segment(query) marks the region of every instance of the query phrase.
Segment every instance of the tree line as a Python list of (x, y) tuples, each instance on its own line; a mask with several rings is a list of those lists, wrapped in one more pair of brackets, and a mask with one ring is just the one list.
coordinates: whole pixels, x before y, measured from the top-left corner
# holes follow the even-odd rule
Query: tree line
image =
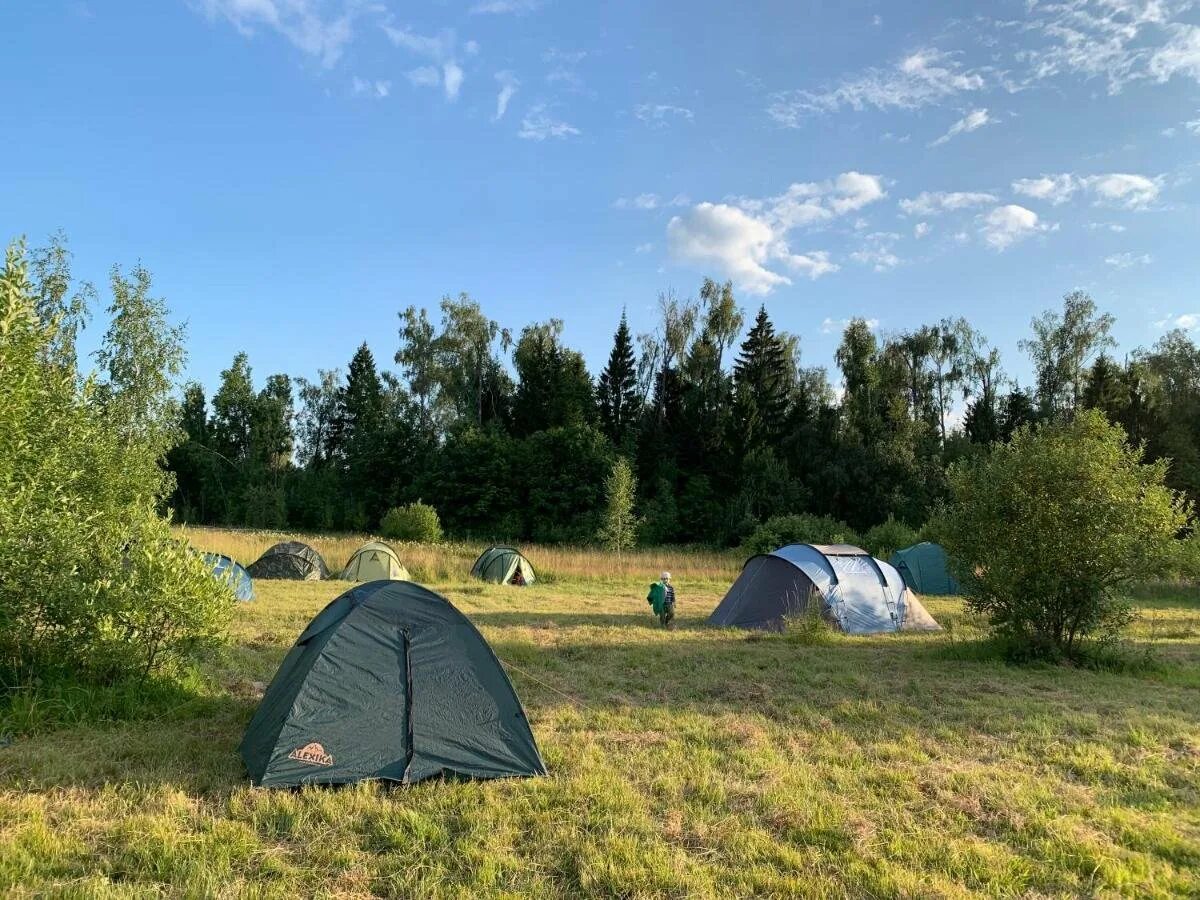
[[(467, 294), (442, 299), (436, 323), (427, 309), (410, 307), (399, 314), (395, 371), (383, 371), (364, 342), (345, 369), (320, 369), (314, 378), (275, 373), (256, 385), (247, 354), (237, 353), (210, 399), (195, 382), (184, 389), (180, 418), (183, 440), (167, 457), (177, 485), (170, 501), (178, 518), (195, 523), (344, 530), (373, 529), (394, 505), (420, 500), (436, 506), (450, 534), (480, 538), (583, 542), (595, 538), (604, 504), (604, 485), (618, 457), (633, 464), (643, 543), (735, 544), (773, 515), (804, 513), (833, 517), (861, 530), (891, 518), (919, 527), (947, 493), (947, 465), (1011, 437), (1022, 424), (1069, 421), (1082, 408), (1098, 409), (1157, 459), (1169, 459), (1168, 483), (1194, 499), (1200, 492), (1200, 349), (1179, 329), (1117, 361), (1110, 317), (1078, 290), (1032, 322), (1030, 336), (1020, 344), (1033, 362), (1035, 383), (1023, 389), (1004, 373), (1000, 353), (964, 318), (950, 318), (881, 338), (862, 318), (849, 321), (836, 353), (841, 395), (823, 368), (803, 365), (798, 336), (777, 330), (763, 306), (748, 320), (730, 284), (705, 279), (695, 299), (662, 294), (653, 331), (635, 337), (622, 314), (607, 363), (593, 379), (580, 352), (565, 345), (559, 318), (527, 325), (517, 334), (496, 322)], [(952, 412), (965, 408), (960, 424), (952, 424)]]

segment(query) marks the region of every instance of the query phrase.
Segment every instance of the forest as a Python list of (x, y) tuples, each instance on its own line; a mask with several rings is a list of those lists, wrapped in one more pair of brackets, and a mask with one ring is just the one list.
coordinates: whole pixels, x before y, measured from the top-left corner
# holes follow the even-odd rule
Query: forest
[(563, 321), (554, 318), (513, 330), (495, 321), (467, 294), (443, 298), (436, 312), (411, 306), (398, 313), (395, 371), (384, 370), (364, 342), (345, 366), (306, 374), (274, 373), (257, 383), (248, 354), (237, 352), (210, 398), (197, 383), (186, 385), (180, 407), (182, 440), (167, 459), (177, 483), (171, 501), (177, 520), (188, 523), (324, 530), (371, 530), (391, 506), (420, 500), (436, 508), (448, 533), (457, 537), (579, 543), (595, 539), (604, 500), (604, 482), (616, 457), (628, 458), (636, 475), (641, 544), (735, 545), (772, 516), (802, 513), (831, 517), (861, 530), (891, 519), (918, 529), (945, 495), (947, 465), (1010, 437), (1022, 424), (1069, 420), (1079, 408), (1096, 408), (1146, 449), (1147, 460), (1170, 459), (1168, 483), (1195, 501), (1200, 492), (1200, 347), (1179, 329), (1117, 360), (1112, 318), (1084, 292), (1074, 291), (1033, 321), (1020, 347), (1033, 364), (1034, 382), (1022, 387), (1006, 374), (1000, 352), (961, 316), (881, 337), (862, 319), (849, 320), (836, 353), (837, 374), (803, 363), (799, 336), (776, 330), (765, 307), (746, 311), (729, 284), (705, 279), (695, 299), (661, 293), (655, 330), (634, 336), (622, 312), (606, 365), (593, 377), (579, 352), (563, 344)]

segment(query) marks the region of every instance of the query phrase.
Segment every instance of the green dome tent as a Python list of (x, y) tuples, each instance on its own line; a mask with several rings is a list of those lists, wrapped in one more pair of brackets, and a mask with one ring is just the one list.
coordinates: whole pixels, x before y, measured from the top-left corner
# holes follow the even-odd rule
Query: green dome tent
[(338, 577), (342, 580), (364, 582), (379, 580), (411, 580), (408, 572), (393, 549), (385, 543), (372, 541), (356, 550)]
[(329, 572), (323, 559), (315, 549), (301, 542), (291, 541), (277, 544), (265, 551), (260, 558), (250, 565), (247, 570), (253, 578), (304, 580), (321, 580), (329, 577)]
[(909, 588), (921, 594), (932, 595), (955, 595), (960, 593), (960, 586), (948, 570), (945, 550), (937, 543), (923, 542), (895, 552), (890, 559), (891, 564), (898, 570)]
[(508, 677), (484, 638), (464, 615), (439, 595), (409, 581), (379, 581), (354, 587), (330, 603), (308, 625), (282, 663), (246, 731), (239, 750), (253, 782), (258, 785), (344, 784), (372, 778), (407, 784), (444, 774), (478, 778), (544, 775), (546, 771), (524, 711)]
[(477, 559), (471, 569), (471, 576), (487, 581), (499, 584), (512, 584), (523, 585), (533, 583), (536, 579), (533, 567), (519, 551), (510, 547), (489, 547)]

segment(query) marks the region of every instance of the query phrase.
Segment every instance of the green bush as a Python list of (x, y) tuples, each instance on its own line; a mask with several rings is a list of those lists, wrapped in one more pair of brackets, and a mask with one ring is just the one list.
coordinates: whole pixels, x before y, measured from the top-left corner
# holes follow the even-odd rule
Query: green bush
[(789, 543), (835, 544), (839, 543), (860, 544), (861, 538), (845, 523), (827, 516), (818, 516), (810, 514), (773, 516), (756, 529), (742, 545), (741, 550), (747, 555), (763, 554)]
[(890, 516), (884, 522), (874, 526), (863, 535), (863, 548), (876, 558), (886, 560), (896, 551), (917, 543), (920, 539), (917, 531), (906, 524)]
[(168, 373), (177, 367), (177, 334), (164, 329), (165, 307), (147, 297), (148, 275), (137, 269), (133, 283), (114, 273), (113, 324), (99, 356), (107, 364), (108, 380), (82, 379), (62, 349), (72, 343), (59, 332), (60, 317), (42, 320), (21, 245), (10, 247), (0, 281), (0, 482), (0, 615), (0, 676), (21, 684), (65, 675), (78, 680), (109, 684), (169, 669), (220, 637), (233, 607), (233, 595), (213, 578), (202, 560), (178, 542), (157, 510), (171, 483), (159, 464), (172, 439)]
[(384, 516), (381, 522), (381, 531), (384, 536), (392, 539), (417, 542), (436, 543), (442, 541), (443, 533), (438, 514), (434, 507), (419, 501), (390, 509)]
[(1142, 449), (1128, 446), (1122, 428), (1109, 424), (1102, 414), (1088, 410), (1068, 424), (1019, 429), (1009, 444), (996, 445), (986, 458), (954, 465), (949, 471), (950, 499), (936, 526), (971, 609), (987, 615), (997, 637), (1019, 658), (1083, 660), (1089, 639), (1112, 641), (1131, 617), (1131, 609), (1118, 592), (1131, 581), (1159, 575), (1177, 561), (1179, 549), (1176, 537), (1188, 519), (1189, 508), (1181, 496), (1165, 486), (1168, 460), (1144, 464)]

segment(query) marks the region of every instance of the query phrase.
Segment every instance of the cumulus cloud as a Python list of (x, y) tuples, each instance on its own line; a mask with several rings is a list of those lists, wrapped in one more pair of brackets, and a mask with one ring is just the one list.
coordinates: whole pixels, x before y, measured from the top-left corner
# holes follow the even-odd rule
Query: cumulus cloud
[(997, 202), (998, 198), (993, 194), (982, 192), (921, 192), (917, 197), (902, 199), (899, 204), (900, 208), (906, 215), (921, 216), (932, 216)]
[(315, 58), (326, 68), (331, 68), (338, 62), (352, 38), (354, 20), (359, 10), (358, 5), (349, 3), (335, 4), (339, 11), (326, 13), (325, 5), (314, 0), (193, 0), (192, 4), (211, 20), (224, 19), (234, 26), (243, 36), (252, 37), (258, 27), (268, 28), (281, 35), (301, 51)]
[(668, 104), (640, 104), (634, 107), (634, 114), (641, 121), (656, 127), (664, 127), (672, 120), (692, 121), (694, 117), (692, 110), (684, 107)]
[(438, 87), (441, 83), (441, 73), (438, 68), (431, 66), (423, 66), (406, 72), (406, 77), (414, 86), (421, 87)]
[(617, 199), (613, 204), (616, 208), (625, 209), (654, 210), (658, 208), (661, 204), (661, 199), (659, 195), (651, 192), (646, 192), (631, 198), (622, 197)]
[(636, 246), (634, 252), (637, 254), (645, 254), (651, 252), (654, 248), (654, 243), (648, 242)]
[[(793, 251), (791, 232), (801, 229), (808, 231), (825, 227), (830, 221), (857, 211), (887, 196), (880, 176), (852, 171), (822, 182), (796, 182), (781, 194), (764, 198), (736, 198), (720, 203), (704, 202), (669, 220), (667, 231), (667, 249), (675, 259), (717, 267), (748, 293), (765, 294), (782, 285), (792, 284), (791, 275), (813, 279), (838, 271), (839, 267), (825, 250)], [(887, 268), (887, 255), (881, 252), (876, 262)], [(875, 246), (869, 243), (861, 252), (867, 252)]]
[(512, 98), (517, 92), (520, 82), (510, 71), (502, 71), (495, 74), (495, 78), (500, 86), (496, 102), (496, 110), (492, 121), (499, 121), (505, 114)]
[(1127, 269), (1135, 266), (1144, 265), (1149, 265), (1152, 261), (1152, 257), (1148, 254), (1136, 254), (1129, 252), (1123, 252), (1106, 257), (1104, 261), (1107, 265), (1120, 269)]
[(919, 222), (914, 227), (913, 233), (916, 239), (920, 239), (928, 235), (931, 231), (931, 227), (928, 222)]
[(980, 219), (980, 231), (986, 243), (996, 251), (1000, 252), (1038, 232), (1047, 230), (1047, 226), (1040, 222), (1037, 213), (1015, 204), (996, 207)]
[(1017, 180), (1012, 183), (1013, 192), (1058, 205), (1064, 203), (1080, 192), (1091, 193), (1098, 204), (1117, 206), (1129, 209), (1139, 209), (1147, 207), (1157, 199), (1160, 192), (1162, 179), (1127, 173), (1113, 173), (1081, 177), (1070, 172)]
[(987, 107), (973, 110), (950, 126), (949, 131), (930, 143), (930, 147), (943, 145), (959, 134), (972, 132), (997, 120), (990, 117)]
[(716, 265), (750, 294), (766, 294), (778, 286), (792, 284), (791, 278), (767, 268), (768, 263), (782, 263), (795, 272), (813, 279), (837, 270), (824, 250), (795, 255), (770, 224), (738, 207), (706, 202), (697, 205), (686, 213), (672, 218), (667, 227), (668, 250), (673, 258), (703, 265)]
[(965, 69), (953, 55), (934, 49), (922, 49), (903, 58), (890, 68), (874, 68), (822, 91), (797, 90), (778, 92), (771, 96), (767, 112), (777, 123), (789, 127), (799, 127), (807, 117), (848, 108), (858, 111), (868, 108), (883, 109), (915, 109), (944, 100), (962, 93), (980, 90), (984, 87), (984, 78), (978, 71)]
[(537, 104), (529, 109), (523, 118), (517, 135), (524, 139), (541, 142), (551, 138), (558, 139), (564, 139), (581, 134), (580, 130), (564, 121), (553, 118), (549, 113), (545, 104)]

